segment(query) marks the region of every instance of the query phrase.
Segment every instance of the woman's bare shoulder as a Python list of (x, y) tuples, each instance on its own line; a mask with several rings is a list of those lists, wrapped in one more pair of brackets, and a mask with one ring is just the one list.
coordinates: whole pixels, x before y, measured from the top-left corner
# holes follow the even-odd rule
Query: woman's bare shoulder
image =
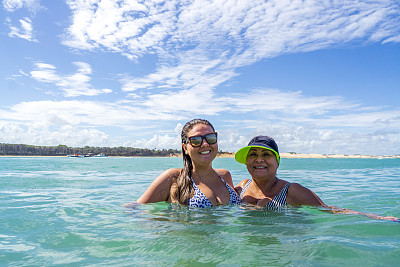
[(228, 170), (224, 169), (215, 169), (215, 170), (220, 177), (227, 182), (231, 183), (232, 182), (232, 178), (231, 174)]
[(289, 204), (296, 205), (305, 205), (318, 206), (325, 205), (322, 201), (314, 192), (307, 188), (297, 183), (292, 183), (289, 188), (288, 190), (287, 201)]
[(231, 175), (229, 171), (225, 169), (215, 169), (215, 170), (220, 177), (233, 188), (232, 176)]
[[(300, 193), (304, 193), (306, 194), (310, 192), (308, 191), (312, 191), (307, 188), (298, 183), (291, 183), (289, 189), (291, 192), (292, 193), (298, 194)], [(286, 185), (288, 182), (285, 183), (285, 184)]]
[(166, 170), (161, 174), (161, 175), (169, 177), (174, 177), (179, 176), (180, 173), (182, 169), (180, 168), (171, 168)]
[(162, 173), (154, 180), (143, 194), (136, 202), (144, 204), (147, 203), (151, 203), (163, 201), (167, 201), (169, 199), (171, 186), (174, 182), (175, 178), (179, 176), (180, 172), (180, 169), (176, 168), (166, 170)]

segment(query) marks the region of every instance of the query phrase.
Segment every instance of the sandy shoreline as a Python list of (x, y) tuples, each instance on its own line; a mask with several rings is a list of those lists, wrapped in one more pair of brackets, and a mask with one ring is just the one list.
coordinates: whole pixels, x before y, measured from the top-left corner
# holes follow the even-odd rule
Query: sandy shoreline
[[(280, 157), (283, 158), (349, 158), (361, 158), (365, 159), (369, 158), (373, 159), (392, 158), (400, 158), (400, 155), (363, 155), (357, 154), (353, 155), (339, 154), (313, 154), (293, 153), (280, 153)], [(234, 157), (234, 153), (222, 153), (224, 154), (220, 154), (216, 157)]]
[(312, 154), (292, 153), (282, 153), (280, 154), (281, 158), (365, 158), (363, 159), (370, 158), (379, 158), (377, 159), (386, 158), (400, 158), (400, 155), (365, 155), (357, 154), (353, 155), (339, 154)]
[[(293, 153), (280, 153), (280, 157), (283, 158), (340, 158), (349, 159), (353, 158), (353, 159), (357, 158), (368, 159), (368, 158), (375, 159), (381, 159), (388, 158), (392, 159), (396, 158), (400, 158), (400, 155), (363, 155), (357, 154), (353, 155), (339, 154), (313, 154)], [(0, 155), (0, 157), (68, 157), (66, 156), (28, 156), (4, 155)], [(234, 153), (220, 153), (216, 156), (219, 158), (232, 158), (234, 157)], [(172, 155), (169, 157), (181, 157), (181, 154), (177, 155)], [(120, 156), (107, 156), (110, 157), (122, 157)], [(135, 156), (133, 157), (137, 157), (139, 156)]]

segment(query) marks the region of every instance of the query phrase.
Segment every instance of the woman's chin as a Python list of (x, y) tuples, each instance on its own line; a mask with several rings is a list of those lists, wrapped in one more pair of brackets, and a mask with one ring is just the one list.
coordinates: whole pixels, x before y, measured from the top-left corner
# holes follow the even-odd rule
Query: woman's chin
[(202, 162), (206, 163), (206, 162), (210, 163), (215, 159), (216, 155), (216, 153), (213, 153), (211, 152), (207, 154), (200, 154), (199, 152), (197, 159)]

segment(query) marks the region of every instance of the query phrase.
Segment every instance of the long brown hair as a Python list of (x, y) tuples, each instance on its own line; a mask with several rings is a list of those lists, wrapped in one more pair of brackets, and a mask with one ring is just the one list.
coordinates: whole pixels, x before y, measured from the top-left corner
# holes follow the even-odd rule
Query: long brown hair
[[(182, 147), (183, 167), (179, 175), (175, 180), (176, 186), (172, 191), (171, 194), (172, 199), (176, 200), (181, 204), (187, 205), (189, 199), (193, 193), (193, 186), (191, 180), (192, 173), (193, 169), (192, 161), (189, 155), (185, 152)], [(192, 128), (198, 124), (202, 124), (210, 126), (215, 132), (213, 125), (208, 121), (204, 119), (193, 119), (185, 124), (182, 129), (181, 136), (182, 143), (186, 144), (188, 140), (187, 134)]]

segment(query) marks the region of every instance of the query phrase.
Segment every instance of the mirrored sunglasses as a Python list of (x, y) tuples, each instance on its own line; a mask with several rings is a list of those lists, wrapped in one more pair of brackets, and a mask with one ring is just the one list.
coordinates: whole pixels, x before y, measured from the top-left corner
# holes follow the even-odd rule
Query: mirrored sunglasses
[(215, 131), (214, 133), (210, 133), (203, 136), (197, 136), (189, 137), (188, 140), (193, 147), (200, 147), (203, 142), (204, 138), (205, 139), (207, 143), (211, 145), (217, 143), (217, 134)]

